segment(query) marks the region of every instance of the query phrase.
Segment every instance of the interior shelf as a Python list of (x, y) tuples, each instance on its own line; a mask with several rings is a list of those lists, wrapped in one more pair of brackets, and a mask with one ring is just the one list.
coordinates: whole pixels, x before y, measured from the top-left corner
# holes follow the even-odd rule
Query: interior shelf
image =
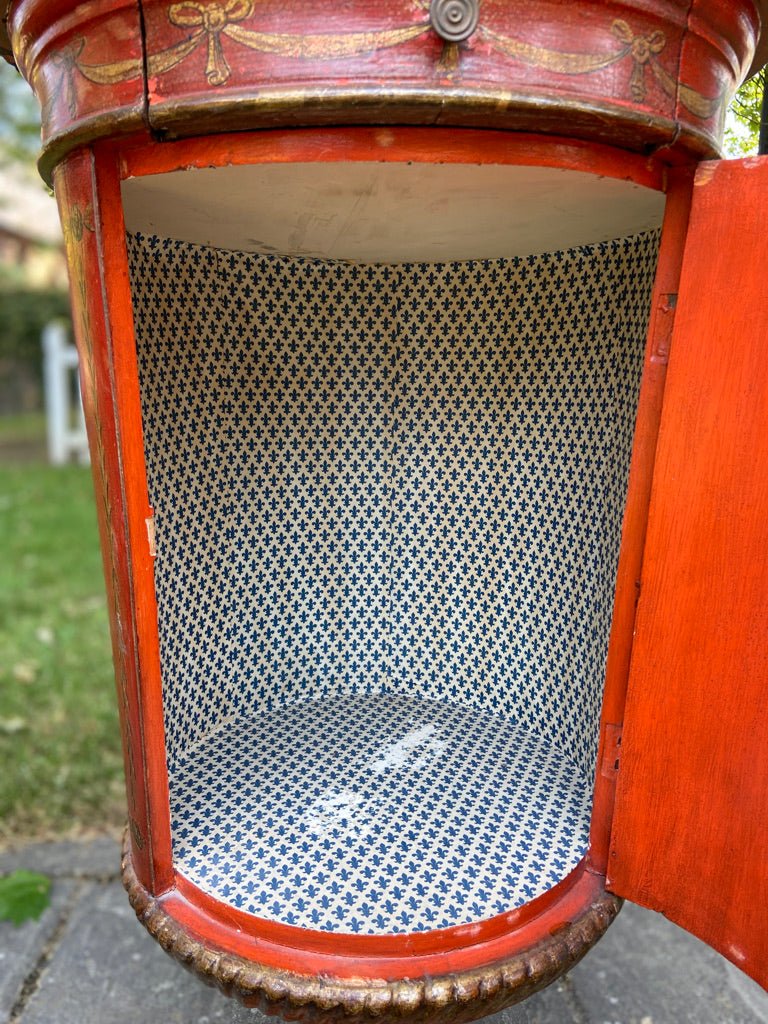
[(480, 921), (523, 905), (555, 885), (577, 865), (587, 849), (592, 786), (578, 766), (550, 743), (500, 717), (468, 707), (387, 694), (374, 696), (348, 695), (290, 705), (253, 717), (229, 721), (188, 750), (171, 769), (171, 801), (175, 867), (180, 873), (213, 897), (260, 918), (314, 930), (371, 935), (427, 931)]

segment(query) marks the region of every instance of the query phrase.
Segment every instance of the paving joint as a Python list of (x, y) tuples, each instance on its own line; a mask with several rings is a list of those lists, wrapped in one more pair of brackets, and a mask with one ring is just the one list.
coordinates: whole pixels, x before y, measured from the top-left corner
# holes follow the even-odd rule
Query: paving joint
[(43, 947), (34, 965), (24, 979), (17, 998), (10, 1010), (7, 1024), (18, 1024), (29, 1001), (37, 990), (45, 970), (53, 958), (64, 937), (69, 922), (86, 884), (86, 880), (81, 877), (74, 880), (73, 889), (61, 910), (57, 924)]
[[(0, 854), (0, 872), (22, 866), (53, 876), (52, 905), (38, 922), (27, 922), (18, 931), (7, 921), (0, 929), (0, 1007), (1, 1024), (218, 1024), (270, 1024), (258, 1010), (248, 1010), (182, 971), (139, 924), (119, 881), (117, 842), (98, 839), (91, 843), (51, 842)], [(627, 903), (616, 921), (592, 951), (556, 983), (489, 1019), (483, 1024), (675, 1024), (686, 1020), (702, 1024), (768, 1024), (768, 994), (708, 947), (657, 914)]]
[(569, 973), (560, 978), (560, 988), (564, 999), (568, 1007), (572, 1014), (572, 1019), (570, 1024), (590, 1024), (590, 1020), (589, 1015), (580, 998)]

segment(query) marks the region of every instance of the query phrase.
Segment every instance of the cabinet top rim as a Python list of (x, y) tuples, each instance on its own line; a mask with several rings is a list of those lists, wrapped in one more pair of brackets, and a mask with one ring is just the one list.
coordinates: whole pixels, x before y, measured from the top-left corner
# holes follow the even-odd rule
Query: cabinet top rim
[(585, 140), (644, 154), (662, 152), (668, 162), (718, 156), (727, 106), (741, 81), (768, 60), (767, 0), (619, 0), (611, 5), (585, 0), (562, 6), (552, 0), (482, 0), (477, 28), (465, 42), (446, 41), (433, 29), (428, 0), (356, 0), (341, 12), (328, 12), (311, 0), (284, 8), (275, 0), (202, 0), (188, 4), (165, 0), (0, 0), (0, 55), (15, 63), (32, 86), (43, 111), (41, 173), (50, 180), (54, 168), (73, 148), (102, 139), (150, 131), (161, 140), (265, 128), (343, 125), (436, 125), (495, 129)]
[[(768, 61), (768, 32), (765, 28), (768, 17), (768, 0), (744, 0), (752, 3), (758, 14), (762, 26), (753, 61), (744, 79), (747, 80), (757, 73)], [(16, 62), (14, 56), (8, 25), (8, 19), (10, 8), (17, 0), (0, 0), (0, 56), (15, 66)], [(80, 0), (71, 0), (73, 8)]]
[[(764, 30), (768, 15), (768, 0), (751, 0), (760, 18), (762, 27), (759, 41), (752, 64), (746, 77), (750, 77), (760, 70), (768, 60), (768, 33)], [(15, 0), (0, 0), (0, 56), (4, 57), (9, 63), (15, 64), (8, 28), (7, 21), (10, 8)], [(72, 0), (73, 8), (79, 0)]]

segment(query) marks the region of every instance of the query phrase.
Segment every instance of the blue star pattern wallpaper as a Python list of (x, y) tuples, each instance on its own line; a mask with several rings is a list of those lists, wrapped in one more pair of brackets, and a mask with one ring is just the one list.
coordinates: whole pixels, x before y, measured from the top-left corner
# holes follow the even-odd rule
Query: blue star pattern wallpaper
[[(305, 894), (306, 910), (274, 893), (275, 873), (256, 896), (232, 880), (242, 861), (207, 861), (230, 853), (209, 845), (209, 829), (233, 839), (205, 818), (203, 793), (213, 793), (217, 765), (246, 781), (264, 763), (281, 775), (262, 730), (268, 722), (273, 749), (285, 751), (286, 801), (308, 765), (338, 766), (340, 792), (358, 795), (371, 789), (347, 755), (353, 741), (370, 742), (368, 760), (431, 724), (438, 732), (453, 800), (473, 783), (460, 747), (471, 723), (504, 740), (498, 756), (509, 767), (510, 790), (499, 775), (489, 785), (522, 814), (513, 751), (555, 759), (541, 775), (539, 794), (558, 792), (556, 817), (540, 822), (555, 837), (547, 853), (539, 851), (535, 834), (519, 855), (539, 858), (539, 892), (553, 884), (555, 860), (570, 869), (584, 850), (584, 821), (576, 815), (574, 785), (588, 795), (594, 770), (608, 634), (658, 232), (576, 249), (513, 259), (438, 264), (369, 265), (218, 250), (175, 240), (128, 236), (148, 475), (157, 533), (156, 580), (175, 855), (217, 892), (259, 914), (312, 927), (369, 931), (443, 927), (456, 921), (436, 904), (423, 903), (407, 925), (408, 906), (391, 896), (366, 918), (360, 900), (338, 901), (325, 913)], [(472, 889), (473, 912), (495, 914), (504, 888), (514, 906), (531, 896), (511, 886), (511, 866), (484, 900)], [(401, 806), (408, 796), (398, 773), (366, 806)], [(195, 779), (201, 788), (194, 828), (182, 809)], [(225, 804), (245, 829), (269, 829), (236, 804)], [(305, 797), (304, 809), (336, 798), (328, 788)], [(281, 732), (296, 730), (316, 747), (304, 750)], [(497, 837), (505, 850), (517, 843), (508, 822)], [(561, 848), (561, 827), (573, 830), (569, 856)], [(461, 882), (450, 897), (461, 918)], [(317, 885), (315, 865), (305, 883)], [(415, 823), (397, 819), (407, 834)]]

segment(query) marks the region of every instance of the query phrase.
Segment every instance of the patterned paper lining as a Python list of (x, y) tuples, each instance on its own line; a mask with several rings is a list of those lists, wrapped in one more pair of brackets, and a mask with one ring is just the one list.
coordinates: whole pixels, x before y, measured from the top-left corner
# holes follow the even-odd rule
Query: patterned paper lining
[(388, 934), (438, 929), (482, 920), (519, 906), (549, 889), (574, 868), (586, 850), (590, 817), (590, 784), (574, 764), (545, 742), (497, 717), (471, 709), (401, 696), (349, 696), (293, 705), (253, 718), (227, 723), (178, 761), (172, 804), (175, 864), (183, 874), (213, 896), (256, 916), (316, 930), (364, 934)]
[[(369, 932), (440, 927), (497, 913), (545, 890), (576, 863), (584, 849), (623, 507), (658, 236), (656, 232), (595, 246), (525, 258), (438, 265), (362, 265), (227, 252), (167, 239), (129, 237), (148, 477), (157, 530), (156, 580), (175, 848), (179, 868), (222, 898), (255, 913), (307, 927)], [(429, 768), (431, 809), (419, 827), (408, 809), (421, 791), (419, 772), (394, 776), (378, 790), (369, 774), (382, 752), (432, 728), (441, 755)], [(322, 800), (336, 815), (351, 792), (355, 809), (333, 854), (324, 847)], [(462, 840), (475, 801), (488, 858), (472, 877), (475, 848)], [(426, 836), (448, 857), (428, 885), (423, 878)], [(407, 842), (410, 868), (398, 874), (400, 842)], [(355, 871), (345, 862), (360, 839)], [(495, 760), (477, 768), (487, 747)]]
[(156, 573), (168, 749), (171, 760), (225, 720), (342, 693), (398, 693), (468, 705), (507, 717), (555, 744), (591, 776), (628, 466), (657, 242), (656, 232), (592, 247), (517, 259), (442, 265), (372, 266), (226, 252), (171, 240), (129, 238), (150, 492), (157, 525)]

